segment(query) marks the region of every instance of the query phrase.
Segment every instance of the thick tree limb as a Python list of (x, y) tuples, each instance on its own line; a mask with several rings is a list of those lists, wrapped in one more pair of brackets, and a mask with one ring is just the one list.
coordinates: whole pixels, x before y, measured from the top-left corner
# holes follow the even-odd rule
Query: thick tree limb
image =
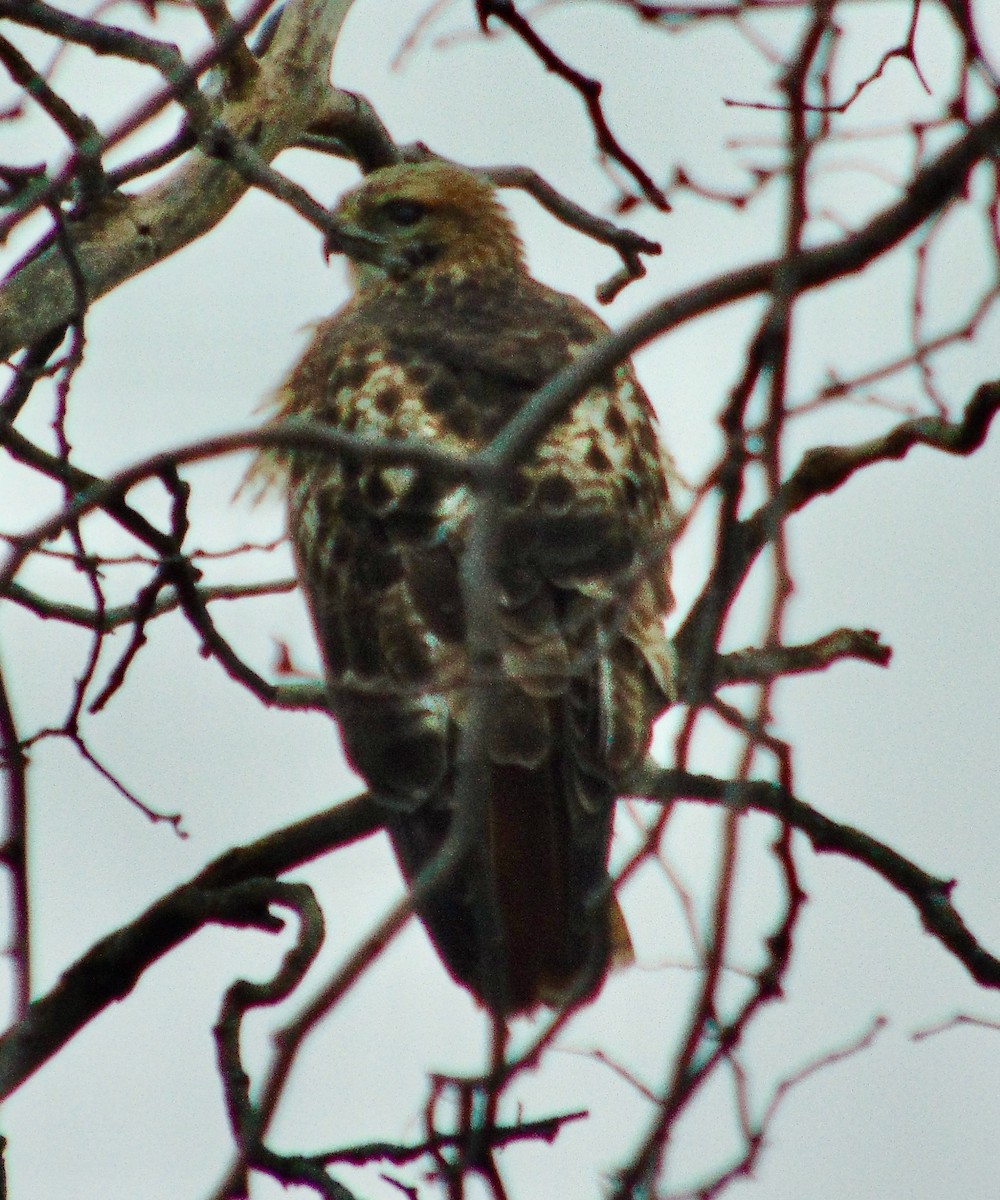
[[(88, 297), (94, 300), (207, 232), (227, 214), (251, 184), (246, 178), (199, 147), (165, 180), (136, 195), (117, 194), (79, 228), (70, 227), (74, 254), (85, 281)], [(355, 112), (356, 98), (334, 90), (329, 83), (329, 66), (335, 42), (352, 0), (289, 0), (269, 51), (245, 95), (220, 106), (216, 121), (235, 138), (248, 144), (265, 163), (299, 139), (313, 122), (340, 111)], [(66, 257), (53, 245), (23, 265), (0, 292), (0, 358), (4, 358), (73, 319), (76, 299)]]

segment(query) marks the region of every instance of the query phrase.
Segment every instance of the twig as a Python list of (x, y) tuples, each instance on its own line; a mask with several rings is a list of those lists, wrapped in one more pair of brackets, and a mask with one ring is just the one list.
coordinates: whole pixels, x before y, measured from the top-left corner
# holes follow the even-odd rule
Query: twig
[[(840, 628), (809, 643), (793, 646), (787, 645), (747, 649), (720, 655), (715, 659), (715, 670), (709, 689), (728, 684), (771, 681), (787, 675), (823, 670), (835, 662), (847, 659), (855, 659), (887, 667), (893, 650), (880, 641), (880, 636), (876, 631)], [(694, 702), (696, 697), (686, 691), (683, 673), (679, 687), (680, 696), (686, 703)]]
[(967, 1027), (990, 1030), (995, 1032), (1000, 1030), (1000, 1021), (974, 1017), (968, 1014), (960, 1014), (931, 1026), (913, 1032), (910, 1036), (911, 1041), (917, 1042), (933, 1037), (960, 1027)]
[(59, 127), (74, 146), (80, 165), (80, 177), (85, 189), (97, 194), (104, 190), (103, 175), (98, 152), (101, 144), (100, 135), (90, 118), (82, 116), (55, 92), (29, 61), (5, 38), (0, 35), (0, 57), (12, 78), (47, 114)]
[(152, 455), (104, 481), (77, 469), (64, 466), (0, 422), (0, 444), (6, 444), (22, 462), (41, 466), (57, 478), (70, 478), (79, 496), (71, 505), (18, 538), (0, 574), (0, 594), (4, 593), (30, 552), (96, 508), (104, 510), (166, 558), (174, 551), (172, 540), (126, 506), (122, 497), (139, 482), (162, 475), (165, 470), (247, 449), (311, 449), (319, 452), (336, 453), (374, 462), (431, 468), (444, 479), (463, 480), (479, 471), (488, 470), (456, 454), (445, 452), (423, 441), (412, 439), (366, 439), (317, 422), (294, 419), (267, 426), (205, 439)]
[(525, 191), (561, 222), (614, 249), (622, 259), (623, 268), (598, 288), (597, 297), (601, 303), (610, 303), (628, 283), (644, 276), (647, 271), (640, 256), (644, 254), (659, 255), (662, 251), (661, 245), (635, 232), (589, 212), (559, 192), (536, 172), (524, 166), (478, 168), (479, 172), (499, 186), (518, 188)]
[[(761, 1117), (755, 1121), (751, 1119), (747, 1110), (745, 1096), (741, 1096), (740, 1111), (746, 1150), (733, 1165), (719, 1172), (713, 1177), (683, 1191), (664, 1193), (661, 1200), (713, 1200), (737, 1180), (751, 1176), (767, 1143), (767, 1134), (779, 1108), (790, 1092), (816, 1074), (868, 1050), (887, 1025), (886, 1018), (879, 1016), (874, 1019), (868, 1029), (851, 1043), (822, 1055), (781, 1081), (773, 1091)], [(730, 1062), (737, 1076), (737, 1085), (741, 1092), (746, 1090), (742, 1072), (735, 1060), (731, 1058)]]
[[(126, 625), (139, 624), (175, 610), (180, 606), (180, 600), (172, 587), (166, 585), (166, 595), (159, 588), (148, 610), (143, 602), (143, 589), (133, 603), (105, 608), (102, 612), (89, 607), (51, 599), (12, 582), (5, 593), (7, 598), (44, 620), (55, 620), (89, 629), (110, 632)], [(296, 580), (289, 578), (256, 583), (200, 585), (196, 588), (200, 602), (207, 604), (222, 600), (236, 600), (291, 592), (298, 586)]]
[(490, 462), (513, 447), (514, 454), (526, 453), (537, 439), (596, 378), (655, 337), (709, 311), (760, 292), (770, 291), (778, 272), (796, 289), (808, 290), (862, 269), (901, 241), (956, 194), (974, 165), (991, 151), (992, 139), (1000, 135), (1000, 110), (995, 110), (946, 151), (929, 163), (915, 176), (908, 194), (845, 239), (800, 252), (789, 259), (779, 258), (729, 273), (660, 302), (584, 352), (546, 384), (505, 428), (482, 458)]
[(981, 446), (1000, 407), (1000, 381), (982, 384), (971, 398), (961, 418), (953, 422), (935, 416), (903, 422), (882, 436), (850, 447), (819, 447), (808, 452), (771, 501), (740, 522), (733, 553), (718, 564), (675, 638), (682, 661), (688, 661), (699, 645), (714, 645), (718, 633), (711, 630), (718, 618), (719, 596), (732, 598), (761, 549), (766, 545), (782, 522), (817, 496), (834, 492), (858, 471), (877, 462), (900, 460), (916, 446), (924, 445), (946, 453), (966, 456)]
[(586, 76), (557, 55), (518, 11), (512, 0), (476, 0), (476, 8), (484, 32), (490, 17), (495, 17), (510, 28), (531, 50), (548, 70), (565, 80), (581, 96), (589, 115), (599, 149), (620, 164), (635, 180), (651, 204), (663, 211), (669, 211), (669, 205), (661, 190), (635, 158), (626, 152), (612, 132), (605, 116), (601, 100), (602, 84), (597, 80)]
[[(440, 1150), (454, 1148), (459, 1144), (460, 1134), (435, 1133), (431, 1139), (412, 1145), (402, 1145), (385, 1142), (375, 1142), (323, 1152), (314, 1157), (325, 1163), (341, 1163), (359, 1166), (375, 1161), (383, 1161), (398, 1165), (416, 1161)], [(586, 1118), (589, 1114), (585, 1109), (507, 1125), (498, 1125), (485, 1132), (493, 1149), (527, 1140), (539, 1140), (551, 1144), (565, 1125)]]
[(53, 331), (28, 348), (14, 368), (14, 373), (0, 406), (0, 433), (4, 424), (14, 421), (22, 410), (38, 380), (54, 371), (56, 367), (48, 365), (51, 356), (63, 341), (67, 329), (63, 328)]
[[(75, 713), (61, 730), (48, 731), (54, 736), (63, 736), (69, 740), (83, 759), (125, 799), (153, 824), (163, 823), (172, 827), (177, 836), (183, 840), (188, 836), (183, 827), (183, 815), (179, 813), (161, 813), (145, 803), (134, 793), (106, 766), (99, 760), (86, 744), (75, 723)], [(39, 740), (40, 735), (36, 735), (35, 740)]]
[(13, 986), (12, 1004), (15, 1018), (21, 1020), (27, 1010), (31, 994), (31, 936), (27, 847), (27, 783), (28, 759), (22, 746), (12, 705), (3, 673), (0, 667), (0, 764), (6, 776), (6, 820), (7, 830), (0, 852), (0, 860), (10, 873), (11, 921), (9, 956), (12, 962)]
[(220, 59), (220, 65), (225, 74), (227, 96), (236, 98), (243, 94), (259, 72), (259, 63), (247, 46), (242, 33), (236, 26), (223, 0), (194, 0), (213, 36), (217, 41), (224, 42), (229, 48), (224, 58)]

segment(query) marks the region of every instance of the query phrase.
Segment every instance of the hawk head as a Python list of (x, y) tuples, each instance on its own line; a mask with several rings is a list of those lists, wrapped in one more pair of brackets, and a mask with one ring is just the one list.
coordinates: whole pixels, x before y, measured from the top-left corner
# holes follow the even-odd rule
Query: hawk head
[(490, 185), (471, 171), (444, 162), (393, 165), (371, 173), (360, 186), (345, 194), (334, 213), (338, 231), (327, 236), (326, 250), (344, 253), (351, 259), (356, 286), (362, 289), (385, 282), (442, 273), (455, 276), (484, 265), (523, 269), (523, 249), (514, 227)]

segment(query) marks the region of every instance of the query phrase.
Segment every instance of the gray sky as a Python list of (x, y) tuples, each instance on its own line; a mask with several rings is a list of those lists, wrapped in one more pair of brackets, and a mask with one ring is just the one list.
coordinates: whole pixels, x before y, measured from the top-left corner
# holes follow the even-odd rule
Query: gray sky
[[(879, 630), (895, 652), (890, 670), (849, 663), (781, 686), (775, 731), (796, 746), (796, 790), (824, 812), (880, 837), (929, 870), (960, 881), (953, 899), (986, 948), (1000, 948), (995, 790), (1000, 439), (968, 460), (923, 451), (866, 472), (788, 526), (797, 585), (786, 636), (805, 641), (844, 624)], [(731, 1189), (741, 1200), (996, 1195), (999, 1034), (969, 1027), (914, 1043), (910, 1034), (960, 1012), (1000, 1020), (1000, 1005), (924, 934), (911, 907), (857, 865), (798, 846), (797, 860), (808, 895), (783, 1003), (769, 1006), (743, 1047), (757, 1113), (778, 1081), (862, 1033), (878, 1013), (890, 1023), (871, 1050), (810, 1078), (785, 1099), (754, 1178)], [(41, 744), (32, 756), (31, 844), (36, 993), (45, 992), (88, 946), (221, 852), (357, 791), (327, 719), (265, 710), (198, 655), (193, 633), (172, 616), (156, 622), (123, 696), (86, 726), (91, 747), (152, 807), (183, 812), (188, 841), (146, 823), (63, 743)], [(344, 300), (344, 269), (322, 263), (317, 233), (272, 199), (251, 194), (214, 233), (97, 304), (88, 319), (88, 360), (75, 381), (69, 430), (80, 464), (105, 473), (163, 447), (246, 424), (303, 346), (308, 325)], [(202, 1197), (225, 1162), (228, 1139), (210, 1035), (222, 989), (238, 974), (265, 978), (288, 939), (209, 929), (154, 967), (129, 999), (94, 1022), (9, 1101), (4, 1119), (12, 1197)], [(462, 38), (435, 50), (433, 36), (471, 31), (469, 5), (453, 4), (400, 71), (389, 64), (424, 0), (358, 0), (338, 48), (333, 80), (369, 96), (397, 141), (417, 140), (469, 164), (525, 162), (590, 209), (603, 212), (612, 197), (578, 101), (512, 39)], [(551, 1062), (516, 1089), (528, 1117), (586, 1105), (594, 1117), (564, 1130), (555, 1146), (511, 1151), (503, 1165), (517, 1200), (600, 1195), (601, 1175), (623, 1159), (649, 1112), (632, 1087), (584, 1052), (598, 1046), (660, 1090), (697, 981), (679, 907), (651, 866), (623, 894), (640, 959), (571, 1024)], [(473, 1072), (482, 1067), (484, 1022), (439, 966), (421, 930), (412, 924), (308, 1043), (274, 1129), (278, 1148), (312, 1149), (382, 1137), (418, 1140), (428, 1071)], [(549, 11), (539, 28), (582, 69), (605, 79), (608, 115), (623, 143), (661, 179), (678, 163), (719, 190), (746, 186), (748, 163), (774, 163), (775, 114), (723, 106), (722, 97), (772, 100), (767, 64), (730, 31), (713, 26), (671, 37), (599, 4)], [(720, 447), (716, 416), (738, 374), (759, 304), (749, 303), (684, 327), (637, 358), (683, 475), (700, 480)], [(805, 400), (830, 370), (846, 376), (905, 347), (912, 258), (898, 252), (885, 264), (799, 306), (790, 394)], [(766, 196), (738, 212), (681, 195), (668, 218), (640, 209), (628, 222), (664, 242), (663, 257), (603, 315), (615, 325), (657, 298), (777, 251), (781, 198)], [(23, 729), (58, 721), (86, 652), (81, 638), (6, 604), (0, 611), (3, 656)], [(388, 846), (376, 838), (303, 871), (325, 905), (329, 937), (314, 977), (318, 985), (401, 891)], [(934, 95), (926, 97), (905, 62), (893, 63), (851, 112), (855, 128), (929, 115), (954, 81), (955, 49), (935, 8), (924, 6), (917, 55)], [(855, 224), (889, 200), (908, 159), (903, 138), (836, 146), (814, 200)], [(192, 543), (211, 549), (277, 537), (284, 520), (277, 500), (229, 503), (244, 464), (233, 460), (189, 472), (196, 489)], [(511, 195), (534, 271), (548, 283), (590, 299), (615, 258)], [(256, 668), (269, 672), (276, 638), (288, 642), (298, 664), (317, 664), (298, 596), (213, 608), (219, 626)], [(776, 912), (769, 823), (745, 822), (731, 964), (753, 969)], [(956, 219), (934, 249), (928, 331), (963, 320), (989, 271), (981, 230)], [(667, 1179), (678, 1190), (736, 1154), (732, 1099), (720, 1085), (707, 1091), (680, 1130)], [(718, 853), (718, 814), (687, 805), (674, 818), (666, 851), (701, 911), (708, 901)], [(833, 406), (791, 425), (788, 464), (807, 446), (870, 437), (900, 418), (884, 408)], [(996, 376), (1000, 321), (994, 313), (973, 342), (942, 355), (935, 379), (954, 413), (981, 379)], [(909, 8), (901, 4), (855, 11), (841, 94), (905, 33)], [(101, 123), (121, 114), (134, 74), (107, 84), (106, 65), (78, 52), (56, 78)], [(0, 512), (5, 530), (25, 527), (58, 507), (59, 495), (0, 465)], [(357, 177), (353, 168), (297, 151), (278, 163), (327, 203)], [(697, 520), (677, 553), (674, 582), (681, 608), (697, 592), (712, 546), (710, 523)], [(36, 558), (22, 577), (39, 589), (85, 601), (87, 592), (60, 567)], [(697, 740), (691, 765), (720, 774), (731, 769), (737, 743), (722, 731)], [(218, 564), (213, 578), (287, 574), (285, 547), (259, 561)], [(750, 594), (729, 630), (734, 647), (760, 638), (759, 592)], [(248, 1021), (247, 1061), (258, 1068), (267, 1049), (265, 1023)], [(913, 372), (878, 387), (879, 398), (914, 403)], [(1000, 17), (982, 0), (978, 16), (1000, 63)], [(38, 158), (41, 121), (4, 158)], [(374, 1200), (400, 1194), (367, 1174), (358, 1193)], [(22, 429), (41, 438), (49, 413), (39, 404)], [(780, 42), (781, 23), (756, 20), (754, 30)], [(839, 232), (832, 218), (810, 227), (814, 241)], [(254, 1197), (279, 1196), (278, 1185), (258, 1180)], [(145, 489), (147, 511), (163, 511), (156, 487)], [(670, 747), (668, 716), (656, 747)]]

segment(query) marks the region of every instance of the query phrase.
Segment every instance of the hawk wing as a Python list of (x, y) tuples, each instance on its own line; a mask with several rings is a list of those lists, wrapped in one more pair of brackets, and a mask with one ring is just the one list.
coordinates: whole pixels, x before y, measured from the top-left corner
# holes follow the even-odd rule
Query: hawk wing
[[(586, 393), (522, 464), (504, 495), (497, 560), (497, 610), (502, 653), (486, 747), (491, 764), (488, 856), (504, 926), (505, 979), (484, 976), (483, 925), (468, 871), (427, 900), (419, 912), (451, 973), (496, 1011), (518, 1011), (600, 983), (610, 952), (607, 860), (615, 790), (647, 750), (651, 723), (671, 698), (673, 658), (661, 624), (670, 604), (665, 561), (672, 523), (663, 460), (650, 407), (629, 366), (621, 366)], [(440, 847), (451, 820), (454, 751), (465, 708), (466, 651), (459, 571), (473, 502), (468, 490), (416, 470), (298, 453), (287, 462), (291, 534), (326, 667), (331, 700), (350, 760), (386, 806), (387, 825), (405, 876), (411, 879)], [(363, 436), (421, 438), (459, 454), (480, 448), (562, 366), (605, 331), (602, 323), (583, 306), (520, 273), (488, 269), (431, 289), (412, 281), (360, 299), (323, 326), (278, 398), (282, 417), (302, 412)]]

